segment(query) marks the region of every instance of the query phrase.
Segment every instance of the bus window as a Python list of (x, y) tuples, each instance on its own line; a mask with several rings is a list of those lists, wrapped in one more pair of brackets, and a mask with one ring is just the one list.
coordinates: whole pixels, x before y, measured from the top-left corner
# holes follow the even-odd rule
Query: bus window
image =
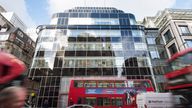
[(97, 106), (103, 106), (103, 98), (102, 97), (98, 97), (97, 102)]
[(74, 81), (74, 87), (83, 87), (83, 81), (76, 81), (78, 80)]
[(116, 106), (116, 101), (115, 97), (113, 97), (111, 98), (112, 106)]
[(85, 104), (92, 105), (90, 106), (95, 106), (96, 104), (96, 97), (86, 97), (85, 100)]
[(84, 85), (84, 87), (88, 87), (86, 88), (92, 87), (96, 87), (96, 82), (94, 81), (86, 81)]
[(123, 104), (123, 99), (121, 97), (117, 97), (119, 98), (116, 98), (116, 106), (122, 106)]
[(105, 88), (110, 87), (110, 83), (105, 81), (102, 81), (98, 82), (98, 87), (103, 88)]
[(110, 98), (103, 98), (103, 102), (104, 106), (108, 106), (111, 105), (110, 100)]
[(114, 83), (108, 83), (108, 87), (112, 87), (113, 88), (114, 87)]
[(113, 97), (111, 98), (112, 106), (122, 106), (123, 104), (123, 99), (120, 97), (114, 98), (116, 97)]
[(117, 81), (119, 82), (115, 82), (115, 86), (118, 87), (126, 87), (125, 82), (123, 81)]

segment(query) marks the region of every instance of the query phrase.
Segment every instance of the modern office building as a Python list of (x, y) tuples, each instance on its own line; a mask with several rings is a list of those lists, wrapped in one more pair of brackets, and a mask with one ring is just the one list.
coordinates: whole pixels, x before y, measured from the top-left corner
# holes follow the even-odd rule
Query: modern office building
[(159, 36), (157, 37), (158, 43), (163, 43), (165, 46), (166, 51), (168, 55), (168, 57), (170, 57), (177, 52), (178, 52), (189, 47), (192, 47), (192, 10), (190, 9), (165, 9), (165, 10), (158, 12), (154, 19), (153, 20), (154, 24), (158, 29), (159, 27)]
[[(39, 35), (36, 46), (35, 53), (33, 61), (32, 66), (29, 73), (29, 78), (40, 81), (40, 90), (37, 96), (36, 107), (42, 107), (44, 102), (44, 101), (48, 99), (49, 106), (53, 108), (57, 106), (59, 102), (58, 99), (61, 94), (64, 94), (63, 100), (67, 98), (67, 90), (65, 91), (64, 89), (69, 89), (69, 82), (68, 78), (102, 78), (114, 77), (114, 79), (118, 77), (120, 78), (135, 79), (149, 79), (154, 80), (150, 59), (148, 54), (144, 31), (144, 26), (138, 25), (136, 23), (135, 16), (130, 13), (125, 13), (121, 10), (116, 9), (111, 7), (75, 7), (77, 8), (70, 9), (60, 13), (53, 14), (52, 19), (50, 25), (42, 25), (38, 27)], [(67, 105), (67, 102), (63, 103)]]

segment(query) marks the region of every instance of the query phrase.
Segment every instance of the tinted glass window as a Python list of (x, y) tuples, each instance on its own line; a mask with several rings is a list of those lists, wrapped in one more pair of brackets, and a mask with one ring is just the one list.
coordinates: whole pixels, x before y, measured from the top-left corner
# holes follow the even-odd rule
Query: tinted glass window
[(101, 14), (101, 18), (109, 18), (109, 14)]
[(97, 13), (91, 13), (91, 17), (94, 18), (99, 18), (99, 14)]
[(110, 14), (110, 18), (118, 18), (118, 15), (116, 14)]

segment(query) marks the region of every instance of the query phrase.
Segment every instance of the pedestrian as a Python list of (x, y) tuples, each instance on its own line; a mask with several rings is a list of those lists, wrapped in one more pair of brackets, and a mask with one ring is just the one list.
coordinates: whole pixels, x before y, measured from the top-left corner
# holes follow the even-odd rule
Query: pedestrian
[[(27, 93), (27, 91), (24, 87), (20, 87), (24, 78), (22, 75), (22, 74), (26, 69), (25, 64), (14, 56), (10, 54), (3, 52), (0, 51), (0, 108), (20, 108), (24, 107), (26, 97)], [(15, 86), (16, 85), (18, 86)]]
[[(25, 64), (14, 56), (10, 54), (4, 52), (0, 52), (0, 84), (1, 86), (9, 83), (10, 82), (21, 75), (26, 69)], [(1, 88), (3, 87), (0, 87), (0, 89)]]
[(0, 108), (23, 108), (24, 106), (27, 93), (27, 90), (25, 88), (21, 87), (11, 86), (13, 87), (8, 87), (4, 89), (0, 92)]
[(43, 108), (48, 108), (49, 106), (48, 100), (49, 99), (45, 98), (43, 104)]

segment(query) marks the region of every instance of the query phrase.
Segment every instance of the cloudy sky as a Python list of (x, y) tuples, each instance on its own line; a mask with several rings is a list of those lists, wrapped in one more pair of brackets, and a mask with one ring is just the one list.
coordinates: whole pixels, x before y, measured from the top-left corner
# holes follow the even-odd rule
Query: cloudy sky
[(142, 20), (144, 16), (154, 16), (157, 12), (158, 10), (162, 10), (166, 8), (185, 8), (192, 9), (192, 0), (0, 0), (0, 5), (4, 7), (6, 10), (10, 11), (14, 11), (24, 22), (28, 27), (35, 27), (38, 25), (45, 24), (49, 24), (50, 20), (52, 14), (56, 12), (61, 12), (65, 10), (65, 9), (69, 9), (78, 6), (96, 6), (94, 7), (103, 6), (107, 6), (114, 7), (118, 9), (120, 9), (127, 13), (132, 13), (136, 15), (137, 20)]

